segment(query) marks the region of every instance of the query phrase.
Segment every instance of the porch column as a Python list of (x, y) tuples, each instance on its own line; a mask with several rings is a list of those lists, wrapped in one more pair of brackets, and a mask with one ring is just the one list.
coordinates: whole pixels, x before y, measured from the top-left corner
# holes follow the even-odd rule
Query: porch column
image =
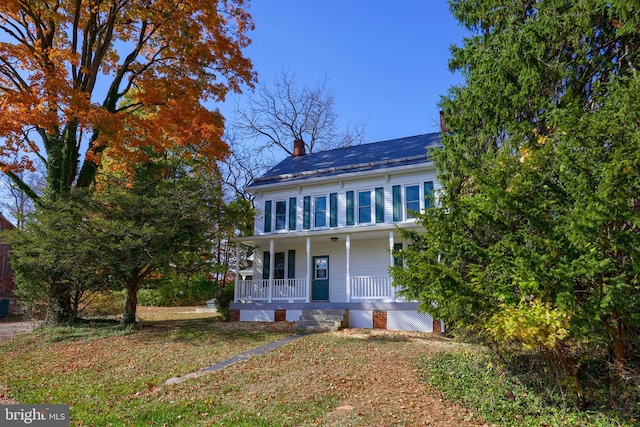
[(272, 302), (272, 294), (273, 286), (275, 261), (274, 244), (274, 240), (269, 240), (269, 249), (270, 261), (268, 289), (268, 302)]
[(240, 243), (236, 243), (235, 251), (236, 263), (235, 261), (236, 271), (235, 277), (234, 294), (234, 302), (238, 302), (238, 297), (240, 290), (240, 286), (239, 285), (240, 281), (239, 276), (240, 278)]
[(307, 288), (306, 303), (310, 302), (312, 288), (311, 275), (311, 265), (310, 242), (310, 237), (306, 237), (306, 272)]
[(347, 302), (351, 302), (351, 297), (350, 274), (350, 234), (346, 234), (346, 243), (345, 241), (346, 248), (346, 296)]
[[(389, 252), (390, 254), (389, 265), (391, 268), (394, 264), (394, 256), (393, 252), (394, 248), (394, 235), (393, 231), (389, 231)], [(395, 288), (392, 284), (392, 281), (390, 273), (389, 276), (389, 282), (390, 290), (392, 301), (396, 302)]]

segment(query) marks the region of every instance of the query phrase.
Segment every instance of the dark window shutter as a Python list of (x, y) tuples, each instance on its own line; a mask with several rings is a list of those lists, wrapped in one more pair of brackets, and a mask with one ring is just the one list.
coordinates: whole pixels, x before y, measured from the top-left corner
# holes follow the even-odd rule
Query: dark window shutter
[(401, 186), (397, 185), (392, 187), (392, 194), (393, 216), (393, 221), (402, 221), (402, 209), (401, 190)]
[(384, 188), (380, 187), (375, 189), (375, 193), (376, 215), (376, 223), (384, 223)]
[(287, 278), (291, 279), (296, 277), (295, 276), (295, 250), (289, 250), (288, 253), (288, 273)]
[(295, 198), (290, 198), (289, 201), (289, 230), (295, 230), (296, 228), (296, 209), (297, 199)]
[(272, 212), (272, 202), (270, 201), (266, 201), (265, 204), (265, 213), (264, 232), (266, 233), (271, 232)]
[(346, 194), (346, 224), (349, 225), (354, 225), (355, 221), (354, 220), (354, 192), (352, 191), (347, 191)]
[(434, 198), (433, 200), (434, 192), (434, 185), (433, 181), (427, 181), (429, 182), (424, 182), (424, 187), (425, 205), (425, 209), (432, 208), (434, 205)]
[(303, 200), (303, 228), (306, 229), (310, 229), (310, 218), (311, 200), (310, 196), (305, 196)]
[(270, 269), (270, 253), (268, 252), (264, 252), (263, 255), (263, 279), (269, 279)]
[(337, 193), (331, 193), (330, 196), (330, 227), (337, 227), (338, 223), (338, 214), (337, 210), (338, 206), (338, 197)]

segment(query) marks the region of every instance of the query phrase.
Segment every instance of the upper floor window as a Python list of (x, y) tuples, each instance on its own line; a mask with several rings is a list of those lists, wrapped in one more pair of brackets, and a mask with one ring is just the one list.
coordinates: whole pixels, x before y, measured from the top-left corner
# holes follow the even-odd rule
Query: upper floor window
[(410, 218), (414, 218), (418, 216), (420, 212), (420, 192), (419, 185), (410, 185), (405, 187), (405, 199), (406, 215), (407, 219)]
[(372, 210), (371, 201), (371, 191), (362, 191), (358, 193), (358, 223), (371, 223), (371, 208)]
[(316, 196), (314, 200), (314, 225), (316, 228), (325, 227), (327, 226), (327, 200), (326, 196)]
[(284, 230), (286, 227), (287, 214), (286, 201), (276, 201), (275, 208), (275, 230)]

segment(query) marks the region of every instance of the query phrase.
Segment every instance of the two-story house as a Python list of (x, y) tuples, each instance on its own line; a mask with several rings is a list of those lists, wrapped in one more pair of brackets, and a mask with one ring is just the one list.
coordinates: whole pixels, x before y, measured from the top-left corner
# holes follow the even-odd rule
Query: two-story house
[(254, 196), (257, 212), (254, 235), (237, 239), (239, 243), (253, 247), (254, 260), (252, 280), (244, 280), (237, 274), (234, 302), (230, 305), (232, 320), (249, 321), (298, 321), (305, 309), (345, 309), (345, 320), (349, 327), (428, 331), (441, 331), (441, 324), (428, 314), (418, 312), (417, 303), (397, 298), (388, 267), (399, 261), (394, 252), (406, 245), (397, 232), (397, 227), (417, 229), (416, 214), (432, 205), (438, 186), (435, 167), (429, 157), (429, 149), (440, 146), (439, 132), (309, 154), (305, 154), (303, 141), (295, 141), (294, 153), (247, 187)]

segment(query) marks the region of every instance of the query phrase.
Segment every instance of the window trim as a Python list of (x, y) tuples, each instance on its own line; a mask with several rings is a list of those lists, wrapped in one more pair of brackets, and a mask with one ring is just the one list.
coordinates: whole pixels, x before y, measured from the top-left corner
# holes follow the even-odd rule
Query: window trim
[[(274, 215), (273, 213), (274, 221), (274, 231), (285, 231), (287, 228), (288, 210), (287, 208), (288, 206), (286, 198), (285, 200), (276, 200), (274, 206)], [(278, 206), (280, 203), (281, 207), (284, 203), (284, 210), (280, 215), (281, 223), (281, 227), (279, 227), (278, 218), (279, 217), (278, 212)]]
[[(329, 206), (327, 199), (327, 194), (318, 194), (313, 196), (312, 201), (313, 223), (313, 229), (324, 229), (328, 228), (328, 224), (329, 224), (328, 220)], [(324, 211), (319, 211), (324, 213), (324, 225), (318, 225), (318, 217), (319, 219), (317, 208), (317, 200), (321, 198), (325, 199), (324, 200), (324, 207), (325, 207)]]
[[(371, 194), (373, 192), (369, 189), (363, 190), (357, 190), (357, 198), (358, 208), (357, 207), (358, 214), (358, 224), (371, 224), (373, 221), (374, 206), (373, 206)], [(368, 194), (369, 198), (369, 204), (367, 207), (365, 204), (365, 208), (368, 207), (369, 217), (369, 221), (363, 221), (362, 218), (361, 211), (363, 208), (360, 197), (361, 194)]]
[[(404, 216), (406, 220), (416, 219), (420, 213), (422, 208), (421, 197), (421, 190), (419, 184), (406, 184), (404, 187), (404, 201), (403, 205), (404, 211)], [(411, 199), (411, 203), (418, 203), (418, 210), (409, 209), (409, 204), (410, 202), (407, 193), (408, 188), (415, 187), (417, 188), (417, 199), (415, 200)], [(415, 216), (410, 216), (410, 211), (415, 212)]]

